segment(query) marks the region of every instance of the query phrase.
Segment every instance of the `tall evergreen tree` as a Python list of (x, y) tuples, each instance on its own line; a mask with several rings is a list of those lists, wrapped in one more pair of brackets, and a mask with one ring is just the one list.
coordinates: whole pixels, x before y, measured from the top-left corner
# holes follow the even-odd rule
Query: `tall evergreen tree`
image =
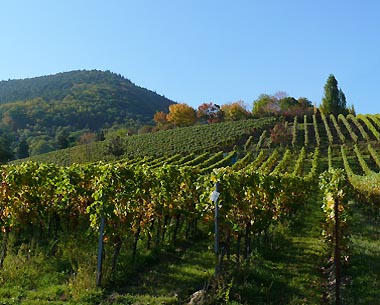
[(29, 146), (25, 138), (21, 138), (19, 143), (16, 149), (16, 157), (19, 159), (25, 158), (29, 157)]
[(345, 95), (342, 90), (343, 89), (338, 88), (338, 83), (334, 75), (330, 74), (328, 78), (324, 87), (324, 96), (322, 100), (322, 104), (320, 106), (320, 111), (325, 114), (331, 114), (337, 115), (341, 113), (346, 114), (347, 112), (346, 99)]
[(0, 138), (0, 163), (5, 163), (13, 159), (14, 156), (13, 153), (10, 148), (10, 140), (7, 136), (3, 135), (1, 135)]
[(339, 104), (340, 108), (341, 109), (345, 111), (342, 113), (346, 115), (348, 112), (347, 104), (346, 99), (346, 97), (343, 91), (342, 90), (342, 89), (339, 90), (340, 106)]
[(354, 105), (350, 105), (348, 108), (348, 114), (352, 114), (352, 115), (356, 116), (356, 109), (355, 111)]
[(59, 130), (61, 131), (57, 132), (56, 137), (57, 148), (60, 149), (64, 149), (68, 147), (69, 145), (68, 134), (66, 130)]

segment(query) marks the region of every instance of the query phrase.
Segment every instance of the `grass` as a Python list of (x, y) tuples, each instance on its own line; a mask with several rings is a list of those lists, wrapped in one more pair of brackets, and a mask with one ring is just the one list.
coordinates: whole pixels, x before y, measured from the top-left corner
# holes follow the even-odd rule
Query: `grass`
[[(193, 293), (206, 287), (213, 275), (215, 260), (212, 247), (212, 239), (204, 238), (194, 242), (183, 242), (175, 247), (159, 253), (143, 254), (136, 258), (136, 263), (133, 268), (127, 260), (117, 266), (121, 269), (115, 282), (110, 281), (102, 290), (94, 286), (94, 274), (95, 258), (86, 261), (84, 253), (75, 250), (75, 244), (68, 246), (62, 255), (75, 256), (80, 267), (74, 276), (67, 269), (68, 263), (57, 257), (46, 257), (42, 250), (26, 247), (23, 251), (15, 252), (9, 251), (1, 275), (3, 280), (0, 289), (0, 304), (99, 304), (103, 305), (114, 304), (186, 304)], [(320, 304), (323, 292), (323, 280), (319, 271), (322, 264), (324, 254), (323, 245), (320, 239), (320, 227), (321, 210), (317, 201), (309, 201), (297, 214), (291, 222), (276, 225), (272, 230), (269, 240), (264, 244), (257, 244), (250, 260), (242, 264), (236, 271), (235, 267), (217, 281), (211, 281), (210, 293), (217, 300), (215, 304), (298, 304)], [(85, 251), (84, 243), (81, 243), (81, 251)], [(34, 254), (29, 258), (30, 248)]]
[[(326, 256), (324, 244), (321, 237), (321, 223), (323, 219), (323, 214), (318, 200), (309, 200), (306, 205), (299, 210), (296, 216), (292, 221), (277, 225), (273, 228), (269, 239), (264, 243), (257, 244), (250, 259), (236, 268), (235, 263), (224, 263), (233, 267), (218, 279), (211, 281), (211, 287), (209, 291), (216, 300), (213, 304), (319, 304), (323, 302), (325, 280), (320, 269), (325, 264)], [(109, 297), (117, 295), (119, 299), (127, 299), (133, 304), (184, 304), (189, 301), (189, 296), (194, 292), (203, 288), (214, 272), (214, 256), (211, 248), (212, 242), (208, 240), (204, 240), (198, 243), (188, 244), (160, 257), (160, 259), (135, 272), (130, 278), (126, 279), (122, 289), (112, 292)], [(236, 258), (231, 255), (231, 262)]]
[[(93, 265), (95, 260), (88, 261), (88, 266), (81, 260), (81, 270), (74, 276), (67, 271), (67, 264), (58, 257), (46, 257), (40, 249), (31, 246), (21, 247), (16, 251), (10, 250), (0, 274), (0, 304), (51, 304), (55, 305), (90, 304), (109, 305), (152, 304), (186, 304), (191, 294), (207, 286), (214, 272), (214, 258), (211, 239), (204, 238), (194, 242), (183, 242), (160, 253), (140, 254), (134, 266), (120, 264), (121, 271), (116, 283), (111, 281), (102, 289), (94, 287)], [(313, 195), (290, 221), (276, 224), (271, 230), (267, 240), (256, 240), (250, 259), (238, 266), (234, 263), (228, 263), (233, 267), (216, 280), (211, 281), (211, 287), (209, 291), (216, 300), (213, 304), (256, 304), (324, 304), (325, 280), (320, 268), (325, 265), (327, 256), (321, 235), (323, 215), (317, 196)], [(345, 286), (342, 291), (342, 304), (377, 304), (380, 297), (380, 228), (378, 218), (356, 203), (350, 206), (352, 210), (351, 229), (351, 250), (349, 264), (344, 268)], [(71, 250), (78, 259), (80, 253)], [(231, 262), (237, 258), (232, 255)]]
[[(207, 239), (194, 243), (186, 243), (178, 247), (173, 251), (164, 253), (160, 255), (158, 260), (152, 263), (138, 269), (121, 285), (122, 289), (116, 292), (120, 294), (125, 293), (134, 299), (135, 304), (148, 304), (142, 302), (149, 296), (154, 299), (157, 304), (177, 304), (188, 299), (191, 294), (198, 290), (202, 289), (214, 272), (214, 264), (215, 260), (212, 250), (209, 249), (210, 241)], [(150, 300), (149, 304), (156, 304)]]
[[(0, 271), (0, 304), (70, 304), (94, 304), (93, 300), (98, 299), (102, 295), (102, 291), (94, 286), (92, 271), (93, 261), (86, 256), (86, 264), (79, 260), (82, 267), (74, 272), (70, 267), (68, 255), (63, 253), (52, 255), (47, 254), (51, 248), (48, 246), (44, 247), (33, 242), (23, 243), (18, 243), (13, 235), (11, 235), (3, 267)], [(82, 250), (87, 253), (89, 249), (81, 242)]]
[(321, 225), (322, 213), (318, 201), (311, 200), (299, 211), (296, 218), (290, 224), (277, 226), (274, 230), (272, 240), (263, 248), (258, 248), (251, 259), (249, 266), (244, 266), (239, 273), (238, 281), (232, 291), (234, 298), (243, 304), (318, 304), (322, 303), (324, 280), (321, 271), (325, 254), (324, 244), (321, 238)]
[(68, 304), (65, 302), (69, 297), (70, 293), (68, 285), (68, 275), (64, 272), (58, 271), (57, 262), (54, 258), (47, 260), (40, 251), (27, 258), (23, 253), (9, 254), (5, 260), (3, 269), (1, 273), (0, 304)]
[(378, 216), (375, 216), (373, 209), (361, 206), (357, 203), (353, 203), (351, 209), (352, 209), (351, 230), (351, 253), (345, 274), (347, 278), (347, 283), (342, 296), (344, 304), (379, 304), (380, 296), (380, 225)]

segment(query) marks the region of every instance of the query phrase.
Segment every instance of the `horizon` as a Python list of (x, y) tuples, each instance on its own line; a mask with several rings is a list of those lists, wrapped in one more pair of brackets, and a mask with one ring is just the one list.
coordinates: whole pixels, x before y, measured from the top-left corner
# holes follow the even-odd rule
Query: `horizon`
[(47, 0), (38, 0), (31, 3), (25, 0), (18, 0), (2, 4), (0, 24), (6, 30), (3, 39), (4, 48), (0, 50), (1, 66), (0, 79), (4, 81), (38, 77), (79, 70), (107, 70), (123, 76), (137, 85), (158, 93), (176, 102), (184, 102), (195, 108), (206, 101), (221, 104), (242, 100), (250, 107), (260, 94), (274, 94), (280, 90), (295, 98), (306, 97), (314, 104), (320, 105), (324, 92), (323, 88), (329, 75), (333, 73), (347, 98), (347, 105), (353, 104), (358, 113), (380, 113), (380, 103), (374, 101), (373, 92), (380, 80), (378, 74), (380, 45), (374, 38), (380, 34), (380, 3), (373, 0), (362, 3), (338, 0), (332, 3), (326, 0), (315, 3), (299, 2), (295, 0), (285, 2), (275, 1), (264, 3), (256, 1), (243, 1), (239, 4), (213, 0), (205, 3), (199, 0), (195, 0), (190, 3), (178, 3), (172, 0), (157, 3), (151, 0), (144, 0), (137, 2), (116, 0), (106, 4), (99, 0), (92, 1), (84, 0), (79, 3), (69, 0), (63, 3), (52, 3)]

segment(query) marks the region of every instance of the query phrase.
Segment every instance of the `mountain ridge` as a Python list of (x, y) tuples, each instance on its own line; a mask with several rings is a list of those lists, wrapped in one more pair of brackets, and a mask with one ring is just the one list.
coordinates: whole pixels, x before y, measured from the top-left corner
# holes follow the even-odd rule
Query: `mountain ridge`
[(67, 72), (61, 72), (56, 74), (16, 80), (0, 81), (0, 136), (6, 135), (8, 144), (14, 153), (24, 138), (29, 146), (28, 155), (34, 155), (66, 147), (57, 143), (57, 138), (64, 133), (68, 147), (80, 141), (80, 136), (87, 133), (98, 133), (105, 129), (116, 128), (125, 128), (130, 129), (132, 133), (145, 125), (153, 124), (152, 118), (156, 111), (167, 111), (169, 106), (175, 102), (150, 90), (136, 85), (128, 79), (119, 74), (108, 71), (92, 70), (76, 70)]

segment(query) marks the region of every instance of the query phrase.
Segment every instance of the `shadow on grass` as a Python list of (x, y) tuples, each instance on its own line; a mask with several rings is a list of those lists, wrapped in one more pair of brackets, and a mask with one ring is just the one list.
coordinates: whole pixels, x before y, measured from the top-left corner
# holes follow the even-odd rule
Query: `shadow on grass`
[[(235, 263), (231, 263), (232, 274), (227, 274), (221, 290), (216, 289), (214, 293), (221, 293), (226, 300), (239, 302), (235, 304), (321, 304), (323, 292), (323, 279), (320, 271), (324, 258), (324, 250), (321, 238), (321, 227), (320, 220), (322, 211), (318, 202), (310, 200), (306, 205), (301, 208), (291, 223), (281, 224), (276, 224), (270, 235), (270, 240), (257, 245), (248, 263), (243, 263), (236, 269)], [(180, 304), (185, 303), (191, 294), (198, 290), (202, 289), (213, 275), (215, 260), (212, 249), (212, 241), (207, 238), (193, 243), (185, 243), (172, 250), (155, 255), (140, 258), (133, 270), (122, 272), (114, 286), (107, 287), (108, 291), (113, 292), (115, 287), (123, 287), (117, 293), (137, 297), (146, 295), (160, 297), (176, 296)], [(120, 264), (120, 268), (131, 268), (128, 262)], [(232, 254), (231, 261), (235, 261), (236, 257)]]
[(155, 296), (175, 296), (180, 300), (185, 300), (194, 292), (203, 288), (213, 274), (214, 268), (214, 257), (212, 252), (209, 248), (209, 240), (205, 239), (194, 243), (187, 242), (179, 245), (174, 249), (153, 255), (154, 259), (148, 258), (140, 258), (140, 262), (136, 263), (134, 269), (129, 272), (124, 272), (122, 280), (119, 278), (117, 283), (113, 286), (114, 282), (106, 289), (110, 291), (114, 291), (114, 287), (123, 287), (116, 292), (138, 296), (148, 295)]
[(352, 207), (352, 215), (351, 226), (352, 234), (350, 239), (351, 243), (351, 251), (348, 265), (345, 271), (348, 281), (343, 292), (343, 298), (344, 304), (380, 304), (380, 294), (380, 228), (377, 220), (373, 216), (374, 214), (369, 213), (356, 203)]
[(301, 290), (295, 287), (289, 286), (289, 277), (282, 273), (275, 264), (261, 261), (252, 266), (249, 267), (250, 271), (243, 270), (236, 286), (232, 291), (232, 297), (238, 300), (244, 304), (289, 304), (292, 299), (294, 299), (302, 294)]
[(318, 201), (311, 200), (301, 207), (296, 216), (291, 222), (283, 225), (277, 225), (271, 235), (271, 239), (257, 248), (252, 258), (249, 266), (245, 266), (241, 269), (239, 280), (234, 291), (237, 300), (244, 304), (321, 304), (323, 297), (324, 278), (321, 271), (325, 258), (325, 248), (321, 236), (321, 227), (322, 211)]

